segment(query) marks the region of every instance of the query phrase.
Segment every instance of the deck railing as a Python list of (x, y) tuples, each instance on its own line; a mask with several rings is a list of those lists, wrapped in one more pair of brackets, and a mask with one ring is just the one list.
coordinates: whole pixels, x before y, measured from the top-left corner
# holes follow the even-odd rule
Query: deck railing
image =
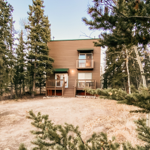
[(46, 85), (46, 95), (47, 97), (47, 92), (50, 90), (54, 90), (55, 92), (55, 97), (56, 95), (56, 90), (62, 90), (62, 97), (64, 95), (65, 87), (65, 80), (61, 79), (60, 80), (56, 79), (52, 79), (54, 80), (47, 80)]
[(94, 60), (92, 59), (80, 59), (76, 60), (76, 68), (79, 69), (93, 69), (94, 67)]
[(82, 88), (80, 89), (87, 88), (96, 89), (96, 80), (92, 79), (77, 79), (76, 82), (76, 88), (78, 89)]
[(64, 80), (63, 79), (57, 80), (59, 79), (55, 79), (51, 80), (47, 80), (46, 86), (47, 88), (50, 87), (48, 88), (53, 87), (63, 87)]

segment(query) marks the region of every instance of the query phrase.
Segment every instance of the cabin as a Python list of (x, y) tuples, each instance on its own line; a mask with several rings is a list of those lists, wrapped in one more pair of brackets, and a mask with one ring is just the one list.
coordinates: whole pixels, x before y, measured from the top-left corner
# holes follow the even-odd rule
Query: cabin
[(101, 48), (99, 47), (94, 47), (94, 42), (98, 41), (96, 40), (98, 39), (80, 39), (78, 40), (52, 40), (47, 43), (48, 44), (49, 52), (49, 56), (53, 58), (54, 60), (53, 66), (54, 70), (53, 74), (48, 75), (46, 83), (46, 96), (57, 96), (70, 97), (74, 97), (77, 95), (90, 95), (84, 91), (84, 88), (88, 87), (93, 89), (100, 88), (100, 68)]

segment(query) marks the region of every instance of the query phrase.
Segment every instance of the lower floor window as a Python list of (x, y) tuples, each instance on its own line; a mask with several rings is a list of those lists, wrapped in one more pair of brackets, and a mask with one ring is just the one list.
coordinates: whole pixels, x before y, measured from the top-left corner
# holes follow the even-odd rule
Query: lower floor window
[(78, 73), (78, 83), (77, 84), (78, 88), (92, 87), (91, 86), (93, 85), (92, 78), (92, 73)]
[(78, 79), (92, 79), (92, 73), (78, 73)]

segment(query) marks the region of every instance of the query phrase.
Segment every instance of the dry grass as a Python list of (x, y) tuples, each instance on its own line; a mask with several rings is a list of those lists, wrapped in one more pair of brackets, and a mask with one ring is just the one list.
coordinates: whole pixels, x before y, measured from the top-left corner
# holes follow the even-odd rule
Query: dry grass
[(137, 128), (135, 122), (134, 124), (134, 120), (138, 120), (140, 118), (146, 118), (146, 114), (133, 113), (129, 113), (129, 111), (133, 110), (137, 110), (140, 108), (133, 106), (131, 106), (123, 104), (117, 104), (117, 102), (115, 101), (109, 100), (105, 100), (101, 99), (100, 102), (100, 104), (95, 104), (94, 108), (95, 107), (99, 107), (101, 109), (105, 109), (109, 111), (109, 114), (107, 115), (96, 117), (92, 119), (85, 124), (84, 132), (85, 136), (87, 133), (94, 131), (94, 127), (99, 126), (103, 127), (102, 133), (103, 132), (107, 133), (109, 139), (111, 140), (111, 137), (114, 136), (116, 137), (116, 141), (120, 143), (128, 141), (132, 143), (133, 147), (134, 146), (137, 144), (142, 146), (143, 145), (146, 143), (137, 138), (137, 132), (135, 129)]
[(35, 113), (40, 111), (43, 114), (48, 114), (50, 119), (56, 124), (60, 124), (64, 125), (64, 122), (70, 123), (74, 125), (78, 125), (82, 135), (83, 139), (86, 140), (95, 132), (103, 132), (107, 133), (109, 140), (112, 136), (116, 136), (116, 141), (120, 143), (123, 142), (130, 141), (133, 146), (137, 145), (144, 145), (145, 143), (137, 138), (136, 125), (133, 121), (143, 117), (146, 118), (146, 114), (129, 113), (130, 110), (135, 110), (140, 109), (136, 107), (123, 104), (117, 104), (117, 102), (113, 100), (96, 99), (74, 98), (50, 98), (48, 99), (37, 98), (33, 99), (26, 99), (15, 101), (1, 101), (0, 104), (0, 150), (5, 150), (3, 149), (8, 148), (11, 150), (16, 150), (22, 142), (26, 144), (29, 149), (32, 147), (29, 141), (33, 140), (33, 137), (29, 131), (33, 129), (30, 123), (31, 121), (26, 118), (26, 112), (32, 109)]

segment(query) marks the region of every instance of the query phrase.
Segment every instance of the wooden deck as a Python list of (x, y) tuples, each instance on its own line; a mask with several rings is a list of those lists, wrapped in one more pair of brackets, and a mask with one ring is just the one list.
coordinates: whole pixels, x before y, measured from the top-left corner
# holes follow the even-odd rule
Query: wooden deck
[(65, 81), (62, 79), (59, 80), (55, 79), (53, 80), (47, 80), (46, 83), (46, 96), (53, 95), (52, 93), (53, 89), (55, 94), (54, 94), (56, 97), (56, 91), (61, 90), (62, 92), (62, 97), (64, 95), (65, 85)]
[[(74, 88), (65, 88), (65, 82), (62, 78), (62, 80), (58, 80), (56, 79), (54, 80), (47, 80), (46, 85), (46, 96), (53, 96), (53, 95), (55, 96), (60, 95), (60, 91), (61, 93), (61, 96), (71, 97), (75, 97), (77, 92), (77, 91), (81, 90), (79, 91), (83, 90), (82, 91), (86, 88), (96, 89), (96, 80), (94, 79), (76, 79), (75, 82)], [(83, 93), (85, 93), (84, 95), (86, 96), (86, 92)], [(59, 93), (56, 92), (58, 92), (59, 90)]]

